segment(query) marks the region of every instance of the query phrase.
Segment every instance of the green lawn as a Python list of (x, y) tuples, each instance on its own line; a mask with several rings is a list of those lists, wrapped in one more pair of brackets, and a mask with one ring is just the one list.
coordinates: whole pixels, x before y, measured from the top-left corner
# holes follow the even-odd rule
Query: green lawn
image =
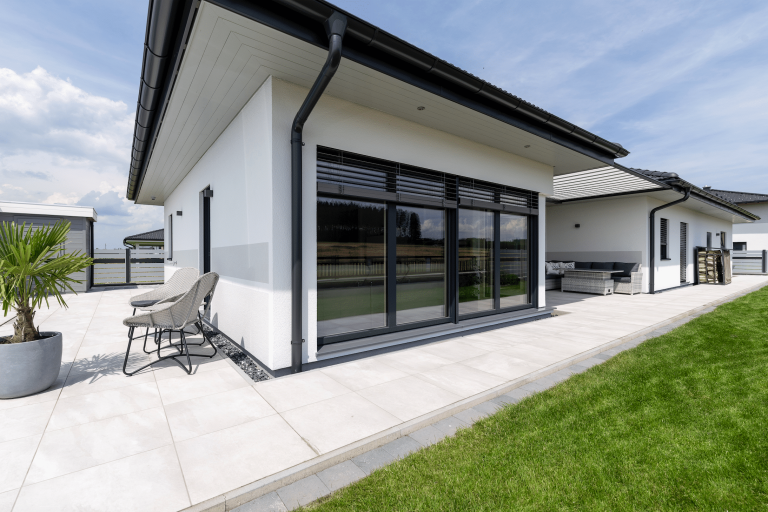
[(665, 335), (655, 338), (555, 387), (508, 407), (450, 438), (395, 463), (309, 507), (313, 511), (357, 510), (362, 511), (653, 510), (768, 510), (768, 286), (698, 318)]

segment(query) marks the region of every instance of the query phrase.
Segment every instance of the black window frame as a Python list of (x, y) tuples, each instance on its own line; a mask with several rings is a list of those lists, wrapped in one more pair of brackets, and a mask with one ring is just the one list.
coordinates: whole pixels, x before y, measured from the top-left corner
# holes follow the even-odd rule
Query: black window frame
[[(386, 204), (386, 280), (387, 326), (360, 331), (317, 337), (318, 348), (325, 345), (450, 323), (457, 324), (461, 321), (538, 307), (538, 193), (508, 187), (378, 159), (370, 158), (377, 166), (391, 166), (399, 172), (404, 169), (440, 180), (445, 198), (398, 192), (399, 185), (388, 179), (378, 190), (373, 186), (352, 179), (353, 185), (335, 181), (326, 173), (322, 175), (318, 170), (317, 199), (338, 199), (357, 200)], [(446, 317), (397, 325), (396, 320), (396, 228), (396, 209), (407, 205), (443, 209), (445, 213), (446, 267)], [(494, 211), (494, 309), (460, 315), (458, 301), (458, 251), (459, 208)], [(528, 303), (500, 308), (500, 264), (501, 250), (500, 221), (502, 212), (527, 217), (528, 239)], [(321, 151), (340, 151), (318, 146), (318, 158)], [(352, 153), (354, 158), (369, 159), (365, 156)], [(485, 194), (490, 201), (483, 200)], [(495, 186), (497, 191), (491, 195)], [(469, 194), (461, 193), (468, 190)]]
[(173, 214), (168, 215), (168, 249), (167, 254), (168, 254), (167, 258), (168, 262), (173, 260)]
[(668, 234), (669, 220), (665, 218), (660, 218), (660, 234), (659, 238), (660, 250), (660, 260), (672, 260), (669, 256), (669, 245), (668, 241), (669, 239)]

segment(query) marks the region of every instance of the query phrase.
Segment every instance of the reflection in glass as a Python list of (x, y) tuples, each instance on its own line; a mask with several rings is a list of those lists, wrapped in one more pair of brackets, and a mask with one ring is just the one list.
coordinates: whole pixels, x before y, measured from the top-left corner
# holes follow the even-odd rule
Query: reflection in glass
[(494, 279), (494, 216), (493, 212), (464, 209), (459, 209), (459, 314), (464, 314), (490, 310), (494, 309), (493, 283)]
[(401, 324), (446, 317), (447, 313), (446, 300), (445, 233), (445, 211), (420, 207), (409, 207), (403, 206), (397, 208), (396, 289), (397, 324)]
[(527, 217), (502, 213), (500, 220), (501, 267), (500, 304), (501, 308), (529, 304), (528, 293), (528, 271), (529, 267), (528, 250), (528, 221)]
[(318, 198), (317, 207), (317, 329), (319, 337), (386, 326), (385, 262), (386, 248), (385, 227), (386, 207), (382, 204), (323, 198)]

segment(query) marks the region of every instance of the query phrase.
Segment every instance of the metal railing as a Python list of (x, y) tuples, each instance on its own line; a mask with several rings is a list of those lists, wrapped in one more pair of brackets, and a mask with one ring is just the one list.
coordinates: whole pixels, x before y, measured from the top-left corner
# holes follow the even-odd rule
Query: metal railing
[(768, 251), (764, 250), (749, 250), (747, 251), (732, 251), (733, 270), (733, 274), (768, 274)]
[(114, 250), (94, 249), (93, 285), (155, 284), (164, 282), (164, 262), (165, 252), (161, 250), (149, 249), (118, 249)]

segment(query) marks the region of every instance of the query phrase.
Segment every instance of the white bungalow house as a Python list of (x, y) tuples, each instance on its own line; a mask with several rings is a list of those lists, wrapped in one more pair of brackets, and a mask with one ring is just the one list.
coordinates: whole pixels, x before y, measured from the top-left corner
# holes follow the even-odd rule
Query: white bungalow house
[(400, 344), (426, 342), (458, 332), (503, 325), (550, 315), (544, 296), (545, 197), (553, 195), (553, 176), (611, 166), (628, 151), (522, 100), (320, 0), (242, 0), (192, 1), (154, 0), (150, 9), (127, 197), (141, 204), (162, 205), (165, 210), (166, 277), (185, 265), (221, 274), (210, 321), (277, 375)]
[(768, 250), (768, 194), (750, 193), (720, 190), (705, 187), (706, 190), (731, 202), (747, 209), (761, 218), (751, 224), (743, 224), (735, 225), (733, 231), (733, 240), (734, 250), (745, 251), (759, 251)]
[(700, 188), (681, 178), (677, 174), (626, 168), (617, 166), (568, 174), (554, 177), (554, 196), (548, 200), (546, 216), (546, 261), (610, 262), (641, 263), (643, 293), (653, 293), (696, 283), (696, 247), (732, 249), (736, 230), (750, 226), (760, 217), (711, 191)]

